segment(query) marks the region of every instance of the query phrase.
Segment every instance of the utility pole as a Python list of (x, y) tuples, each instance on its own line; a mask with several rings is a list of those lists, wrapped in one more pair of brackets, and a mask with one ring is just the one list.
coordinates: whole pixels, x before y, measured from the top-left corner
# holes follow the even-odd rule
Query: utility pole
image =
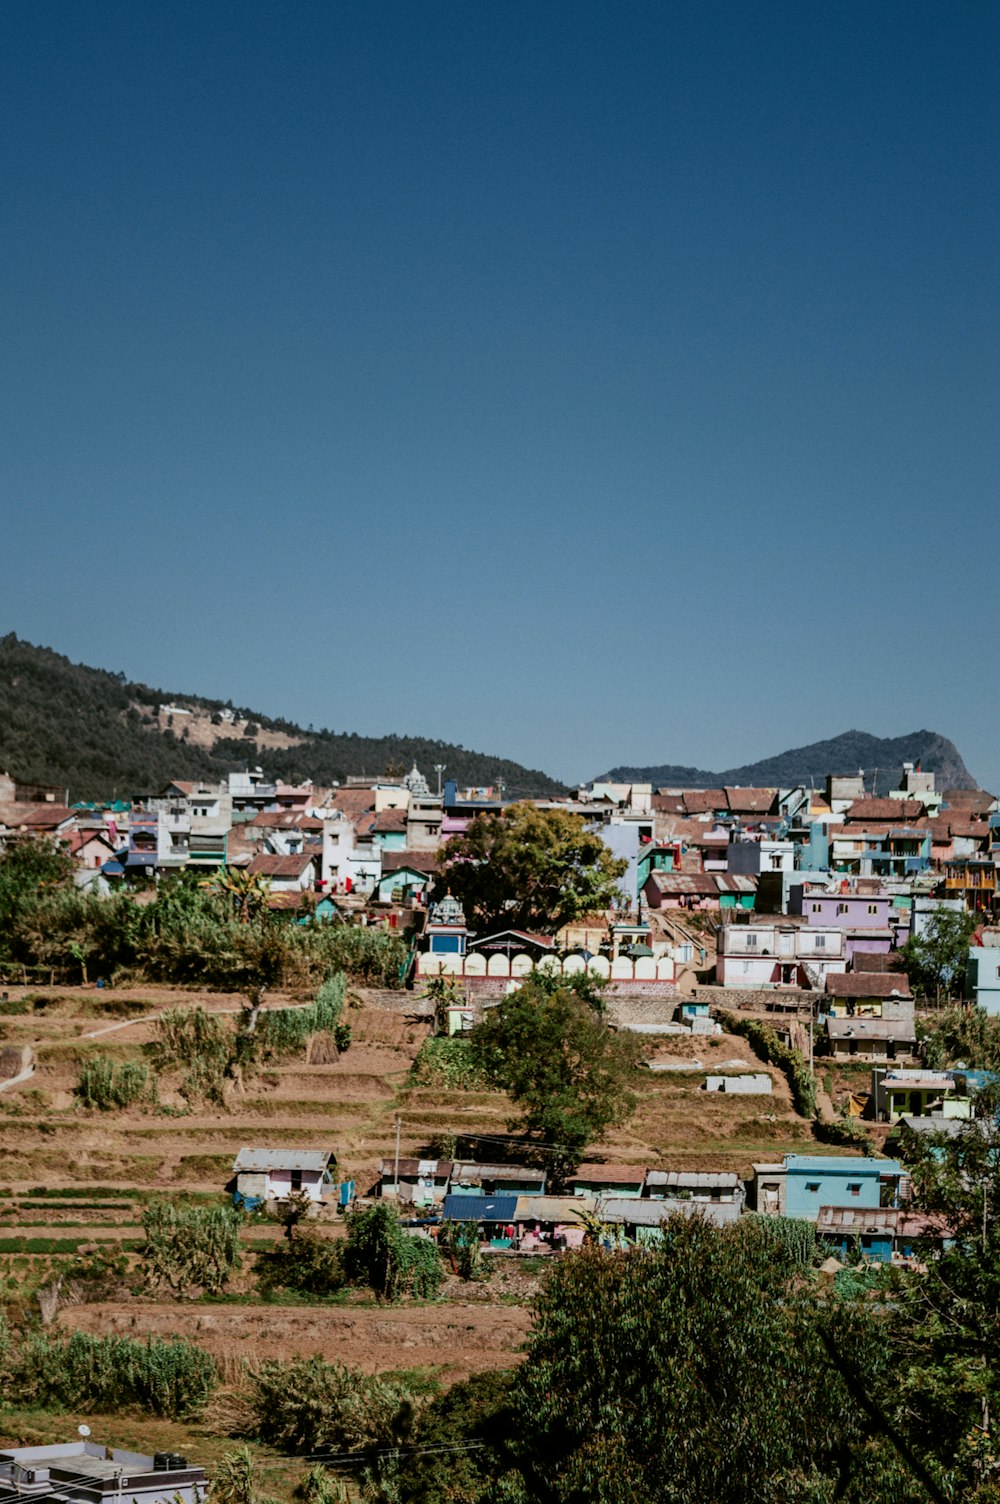
[(400, 1147), (401, 1117), (397, 1115), (395, 1120), (396, 1130), (394, 1171), (394, 1183), (395, 1195), (398, 1203), (399, 1191), (399, 1169)]

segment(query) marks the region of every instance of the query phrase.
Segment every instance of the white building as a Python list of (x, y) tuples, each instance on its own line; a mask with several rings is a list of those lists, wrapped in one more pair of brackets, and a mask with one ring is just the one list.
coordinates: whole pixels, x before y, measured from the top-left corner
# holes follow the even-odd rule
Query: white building
[(719, 926), (716, 980), (720, 986), (749, 990), (783, 986), (801, 986), (822, 990), (828, 973), (846, 971), (845, 934), (844, 929), (815, 925), (799, 927), (778, 922)]

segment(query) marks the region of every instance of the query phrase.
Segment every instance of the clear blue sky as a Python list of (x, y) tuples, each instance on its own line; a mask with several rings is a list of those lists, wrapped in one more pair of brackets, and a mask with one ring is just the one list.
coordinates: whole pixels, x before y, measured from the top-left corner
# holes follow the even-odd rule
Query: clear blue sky
[(435, 734), (577, 779), (619, 762), (729, 766), (854, 727), (889, 736), (928, 726), (954, 738), (974, 773), (1000, 786), (994, 671), (998, 633), (1000, 6), (956, 0), (833, 4), (391, 0), (286, 4), (9, 0), (0, 10), (0, 148), (3, 164), (0, 629), (167, 689), (206, 693), (338, 730)]

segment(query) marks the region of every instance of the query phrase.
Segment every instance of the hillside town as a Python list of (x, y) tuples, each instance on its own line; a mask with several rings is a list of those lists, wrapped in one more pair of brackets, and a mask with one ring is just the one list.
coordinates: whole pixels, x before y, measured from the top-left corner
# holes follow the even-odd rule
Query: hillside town
[[(142, 896), (174, 874), (242, 871), (262, 885), (269, 909), (293, 922), (316, 920), (392, 929), (413, 941), (407, 986), (437, 975), (453, 977), (471, 1001), (482, 1000), (539, 965), (571, 974), (579, 970), (639, 996), (693, 1000), (681, 1010), (688, 1022), (720, 987), (736, 1001), (741, 993), (775, 994), (775, 1006), (816, 1000), (831, 1052), (894, 1056), (912, 1042), (911, 994), (897, 956), (937, 913), (967, 913), (975, 918), (967, 975), (970, 999), (992, 1012), (1000, 1011), (1000, 976), (991, 954), (998, 947), (997, 862), (1000, 855), (1000, 805), (993, 795), (977, 789), (936, 789), (934, 774), (906, 764), (895, 789), (874, 797), (863, 774), (827, 776), (824, 788), (654, 789), (651, 785), (594, 783), (563, 798), (519, 802), (578, 816), (623, 866), (612, 902), (603, 911), (576, 915), (549, 934), (513, 929), (477, 934), (448, 896), (446, 853), (477, 819), (510, 809), (502, 787), (460, 788), (437, 767), (435, 788), (421, 770), (327, 788), (273, 782), (260, 767), (234, 772), (222, 783), (179, 781), (114, 802), (66, 804), (68, 791), (0, 776), (0, 849), (30, 837), (45, 837), (73, 859), (77, 887), (100, 895), (120, 890)], [(856, 1015), (884, 1022), (879, 1036), (845, 1038), (841, 1022)]]

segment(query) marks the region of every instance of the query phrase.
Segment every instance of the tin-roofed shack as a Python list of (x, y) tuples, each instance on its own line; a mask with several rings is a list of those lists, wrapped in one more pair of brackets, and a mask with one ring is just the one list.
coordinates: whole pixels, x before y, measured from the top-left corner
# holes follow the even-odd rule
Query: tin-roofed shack
[(234, 1198), (235, 1203), (253, 1209), (270, 1200), (283, 1200), (294, 1194), (301, 1194), (318, 1203), (325, 1199), (325, 1192), (334, 1182), (332, 1167), (337, 1163), (334, 1151), (303, 1149), (261, 1149), (241, 1148), (232, 1168), (235, 1177)]

